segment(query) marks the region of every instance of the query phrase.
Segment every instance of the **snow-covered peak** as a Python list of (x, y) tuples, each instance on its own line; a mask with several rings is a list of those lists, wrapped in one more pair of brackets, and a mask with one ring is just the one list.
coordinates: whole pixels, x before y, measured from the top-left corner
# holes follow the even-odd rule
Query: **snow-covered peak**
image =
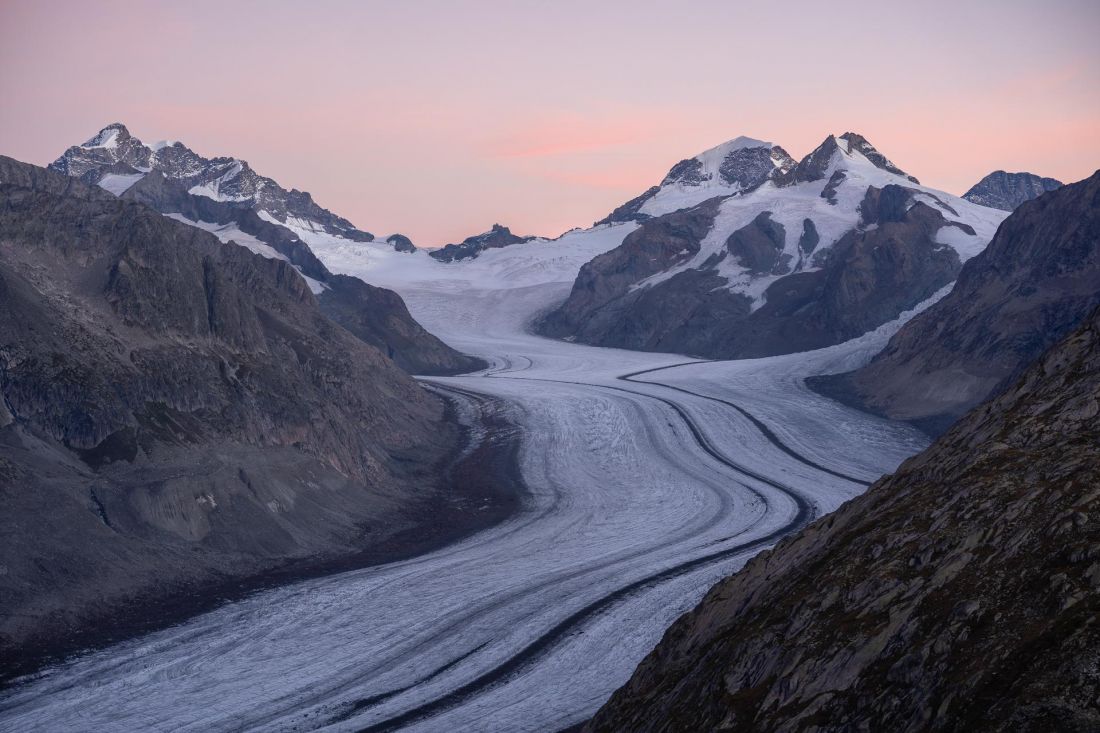
[(849, 156), (858, 155), (876, 167), (898, 176), (904, 177), (913, 183), (920, 183), (915, 177), (909, 175), (892, 163), (886, 156), (881, 153), (864, 137), (856, 133), (848, 132), (838, 137), (838, 142), (842, 143), (841, 149)]
[(872, 174), (876, 170), (902, 180), (894, 181), (882, 179), (884, 183), (894, 182), (919, 184), (917, 179), (905, 173), (882, 154), (864, 137), (856, 133), (848, 132), (841, 135), (830, 135), (816, 148), (795, 165), (788, 174), (778, 178), (778, 184), (783, 185), (831, 179), (841, 173), (863, 170), (871, 178), (883, 178)]
[(728, 196), (751, 190), (777, 175), (786, 174), (796, 163), (783, 148), (773, 143), (741, 136), (704, 151), (673, 166), (661, 183), (620, 207), (598, 224), (645, 219), (689, 207), (716, 196)]
[(747, 149), (764, 148), (770, 149), (774, 147), (773, 143), (767, 142), (744, 136), (738, 137), (709, 149), (695, 156), (696, 159), (703, 163), (704, 167), (717, 172), (721, 165), (729, 155), (735, 151)]
[(234, 157), (205, 158), (176, 140), (162, 140), (150, 146), (133, 137), (122, 123), (112, 123), (81, 145), (71, 147), (49, 167), (55, 170), (105, 188), (119, 195), (133, 187), (142, 176), (154, 171), (180, 184), (190, 194), (249, 207), (296, 233), (300, 230), (342, 238), (354, 242), (373, 241), (373, 235), (358, 229), (348, 221), (319, 206), (308, 193), (294, 189), (285, 189), (272, 179), (259, 175), (244, 161)]
[(679, 162), (673, 167), (662, 181), (661, 186), (678, 185), (688, 187), (733, 188), (740, 190), (757, 185), (768, 177), (773, 169), (795, 164), (783, 149), (772, 143), (742, 136), (709, 149), (693, 157)]
[(120, 140), (130, 139), (130, 135), (126, 127), (121, 123), (112, 123), (101, 130), (94, 136), (79, 146), (86, 149), (100, 148), (113, 149), (117, 148)]

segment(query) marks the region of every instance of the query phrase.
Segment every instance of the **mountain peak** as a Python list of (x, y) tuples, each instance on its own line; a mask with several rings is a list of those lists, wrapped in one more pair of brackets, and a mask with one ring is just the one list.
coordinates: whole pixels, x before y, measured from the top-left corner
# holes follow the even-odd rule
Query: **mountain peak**
[(119, 196), (144, 176), (155, 172), (182, 185), (185, 193), (255, 209), (260, 216), (290, 229), (304, 241), (313, 245), (325, 236), (332, 235), (359, 242), (372, 241), (374, 235), (358, 229), (348, 221), (319, 206), (308, 192), (284, 188), (272, 179), (259, 175), (244, 160), (225, 156), (206, 158), (176, 140), (162, 140), (150, 146), (133, 137), (123, 123), (115, 122), (105, 127), (83, 144), (71, 147), (49, 167), (93, 185), (98, 184)]
[(114, 122), (104, 127), (94, 136), (83, 143), (80, 147), (87, 149), (96, 148), (115, 148), (121, 142), (131, 138), (131, 136), (127, 128), (121, 122)]
[(1014, 211), (1020, 204), (1063, 186), (1062, 182), (1052, 178), (1041, 177), (1035, 174), (1027, 172), (1009, 173), (1001, 169), (989, 174), (963, 194), (962, 198), (977, 204), (1006, 211)]
[(875, 166), (894, 174), (907, 178), (912, 182), (919, 184), (918, 180), (914, 177), (909, 175), (895, 165), (881, 153), (863, 136), (857, 133), (847, 132), (838, 138), (846, 144), (848, 153), (858, 152), (870, 161)]
[(899, 168), (881, 153), (862, 134), (847, 132), (841, 135), (830, 135), (816, 148), (793, 167), (789, 174), (780, 179), (780, 185), (823, 180), (838, 171), (850, 168), (854, 165), (870, 165), (919, 185), (919, 181)]
[(772, 143), (744, 136), (739, 136), (688, 159), (683, 160), (672, 167), (661, 183), (661, 187), (676, 184), (693, 187), (704, 186), (732, 187), (743, 189), (757, 185), (771, 175), (773, 170), (795, 164), (781, 147)]

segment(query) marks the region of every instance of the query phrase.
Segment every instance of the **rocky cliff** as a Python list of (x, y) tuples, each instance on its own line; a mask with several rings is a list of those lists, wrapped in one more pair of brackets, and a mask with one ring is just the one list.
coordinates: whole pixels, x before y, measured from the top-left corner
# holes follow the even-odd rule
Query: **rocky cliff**
[(460, 433), (439, 399), (426, 392), (380, 351), (327, 318), (303, 275), (287, 260), (264, 257), (58, 173), (0, 158), (0, 469), (0, 653), (7, 658), (38, 643), (54, 644), (97, 624), (108, 625), (139, 603), (191, 594), (207, 586), (250, 578), (296, 559), (335, 557), (379, 546), (431, 515), (416, 509), (437, 500), (441, 467), (458, 444)]
[(1100, 507), (1100, 313), (1096, 311), (997, 398), (973, 410), (935, 444), (835, 512), (750, 561), (743, 570), (715, 586), (697, 608), (679, 619), (647, 658), (586, 727), (585, 731), (1094, 731), (1100, 727), (1100, 525), (1093, 520)]
[(951, 293), (904, 326), (866, 367), (850, 373), (809, 379), (809, 386), (854, 405), (894, 419), (911, 421), (936, 434), (1004, 383), (1013, 380), (1026, 365), (1073, 328), (1100, 302), (1100, 176), (1099, 172), (1088, 179), (1058, 189), (1022, 204), (1002, 225), (986, 250), (966, 263)]

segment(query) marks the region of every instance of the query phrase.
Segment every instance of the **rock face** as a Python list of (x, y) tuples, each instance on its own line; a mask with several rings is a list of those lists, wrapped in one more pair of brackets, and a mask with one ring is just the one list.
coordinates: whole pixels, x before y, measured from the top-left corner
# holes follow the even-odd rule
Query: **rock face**
[(495, 223), (489, 231), (466, 238), (462, 243), (452, 243), (435, 250), (429, 251), (429, 256), (442, 262), (451, 262), (475, 258), (486, 249), (499, 248), (531, 241), (537, 238), (532, 236), (516, 236), (506, 227)]
[(0, 649), (5, 655), (43, 638), (53, 639), (115, 613), (137, 599), (166, 598), (215, 583), (253, 576), (297, 558), (336, 556), (376, 545), (413, 526), (412, 509), (437, 495), (436, 471), (460, 438), (441, 401), (426, 392), (384, 355), (325, 316), (306, 281), (287, 260), (263, 257), (59, 173), (0, 158), (0, 467)]
[[(308, 242), (318, 246), (354, 242), (366, 247), (384, 247), (403, 252), (416, 251), (410, 240), (400, 235), (391, 236), (385, 245), (372, 243), (372, 236), (354, 229), (347, 221), (313, 205), (308, 194), (282, 189), (269, 179), (258, 178), (245, 163), (231, 159), (204, 159), (179, 144), (145, 146), (120, 125), (111, 125), (83, 145), (71, 148), (50, 167), (106, 189), (123, 199), (139, 202), (179, 221), (214, 233), (223, 243), (231, 241), (267, 257), (287, 260), (305, 276), (327, 315), (391, 357), (399, 366), (415, 374), (456, 374), (483, 368), (484, 362), (455, 351), (418, 325), (397, 293), (332, 275), (317, 257)], [(227, 160), (239, 165), (240, 173), (232, 180), (223, 172)]]
[[(241, 207), (231, 203), (189, 193), (185, 184), (157, 172), (145, 175), (119, 194), (120, 198), (143, 204), (177, 220), (212, 232), (224, 241), (233, 241), (266, 256), (285, 258), (304, 275), (319, 281), (327, 279), (329, 273), (307, 244), (287, 228), (260, 217), (254, 209)], [(264, 245), (274, 251), (265, 250)]]
[(932, 446), (843, 507), (750, 561), (741, 571), (715, 586), (695, 609), (678, 620), (633, 675), (586, 726), (585, 731), (1092, 731), (1100, 728), (1100, 525), (1091, 519), (1100, 509), (1100, 310), (997, 397), (974, 410)]
[[(616, 248), (583, 266), (567, 301), (536, 325), (542, 334), (604, 346), (683, 353), (710, 358), (750, 358), (824, 347), (861, 335), (911, 309), (954, 280), (963, 260), (982, 249), (1004, 214), (921, 187), (858, 134), (829, 137), (796, 165), (779, 147), (742, 138), (676, 165), (659, 188), (625, 205), (606, 221), (633, 219), (643, 223)], [(716, 194), (691, 206), (662, 211), (696, 199), (701, 191)]]
[(70, 147), (50, 168), (90, 183), (96, 183), (118, 195), (146, 174), (156, 172), (182, 184), (186, 190), (193, 194), (251, 209), (290, 227), (321, 231), (354, 241), (372, 241), (374, 236), (358, 229), (348, 221), (317, 205), (309, 194), (295, 189), (287, 190), (271, 179), (256, 174), (245, 161), (227, 157), (204, 158), (180, 143), (164, 141), (151, 146), (144, 145), (120, 123), (112, 123), (82, 145)]
[(330, 319), (391, 358), (400, 367), (411, 374), (422, 375), (450, 375), (479, 370), (487, 366), (482, 360), (456, 352), (422, 327), (411, 315), (401, 297), (394, 291), (365, 283), (357, 278), (345, 275), (329, 275), (325, 281), (327, 287), (317, 298), (321, 311)]
[(986, 176), (964, 194), (963, 198), (978, 204), (1007, 211), (1013, 211), (1021, 204), (1062, 186), (1061, 182), (1052, 178), (1045, 178), (1027, 172), (1009, 173), (999, 170)]
[(868, 366), (851, 373), (812, 378), (809, 386), (854, 405), (894, 419), (911, 421), (936, 434), (1004, 383), (1016, 378), (1023, 367), (1075, 327), (1100, 301), (1100, 176), (1099, 172), (1088, 179), (1058, 189), (1021, 205), (1003, 224), (985, 251), (966, 263), (951, 294), (904, 326)]
[(392, 245), (395, 251), (410, 253), (418, 250), (409, 237), (399, 234), (393, 234), (386, 238), (386, 242)]

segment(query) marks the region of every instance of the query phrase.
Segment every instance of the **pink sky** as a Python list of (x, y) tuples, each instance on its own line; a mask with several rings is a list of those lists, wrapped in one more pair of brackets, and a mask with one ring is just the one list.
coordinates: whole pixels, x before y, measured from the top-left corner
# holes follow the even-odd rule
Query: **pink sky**
[(673, 163), (740, 134), (776, 142), (800, 158), (830, 133), (861, 132), (893, 161), (926, 184), (959, 194), (992, 169), (1026, 170), (1072, 182), (1100, 167), (1100, 4), (1093, 0), (962, 2), (605, 2), (501, 0), (497, 2), (19, 2), (0, 0), (0, 153), (44, 165), (109, 122), (122, 121), (144, 142), (173, 137), (205, 155), (235, 155), (284, 185), (310, 191), (318, 202), (375, 234), (408, 233), (419, 245), (439, 246), (504, 222), (518, 233), (551, 235), (591, 222), (658, 181)]

